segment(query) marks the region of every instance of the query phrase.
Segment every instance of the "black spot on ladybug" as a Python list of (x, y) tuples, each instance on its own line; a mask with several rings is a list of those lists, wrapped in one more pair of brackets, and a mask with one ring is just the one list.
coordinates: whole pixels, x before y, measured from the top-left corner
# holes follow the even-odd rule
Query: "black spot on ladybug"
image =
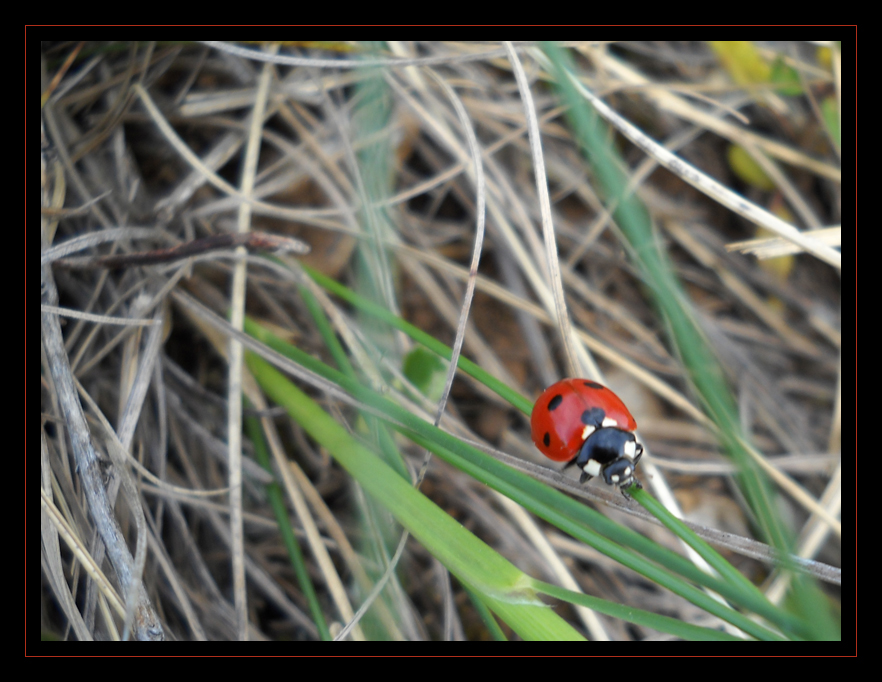
[(543, 437), (543, 443), (546, 447), (550, 446), (550, 433), (546, 432)]
[(601, 384), (591, 381), (584, 381), (583, 384), (587, 387), (596, 390), (600, 390), (604, 391), (607, 390), (606, 387)]
[(601, 426), (605, 417), (605, 412), (602, 408), (594, 407), (584, 411), (581, 415), (581, 422), (586, 425), (597, 427)]
[(547, 410), (551, 411), (555, 410), (563, 401), (563, 397), (561, 394), (557, 394), (549, 401)]

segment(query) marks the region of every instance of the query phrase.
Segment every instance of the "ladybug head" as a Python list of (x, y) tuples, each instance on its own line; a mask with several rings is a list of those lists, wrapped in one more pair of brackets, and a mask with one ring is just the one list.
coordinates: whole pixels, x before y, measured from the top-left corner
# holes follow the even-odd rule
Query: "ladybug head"
[(630, 460), (626, 458), (620, 458), (603, 468), (602, 473), (606, 484), (627, 488), (634, 482), (634, 463)]
[(600, 474), (608, 485), (626, 488), (635, 482), (634, 469), (643, 452), (643, 446), (637, 442), (633, 433), (616, 428), (602, 428), (593, 432), (584, 442), (574, 462), (583, 472), (580, 480), (583, 482)]

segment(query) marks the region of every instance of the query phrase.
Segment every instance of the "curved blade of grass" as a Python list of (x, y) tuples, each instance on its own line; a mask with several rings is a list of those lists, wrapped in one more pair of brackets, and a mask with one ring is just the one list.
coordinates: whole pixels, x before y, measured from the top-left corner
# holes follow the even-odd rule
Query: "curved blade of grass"
[(279, 404), (321, 445), (326, 448), (347, 471), (372, 497), (386, 506), (399, 522), (453, 573), (473, 590), (522, 637), (529, 640), (581, 639), (579, 633), (539, 600), (528, 577), (449, 516), (400, 477), (371, 451), (358, 442), (339, 424), (310, 398), (267, 362), (250, 353), (247, 360), (250, 369), (266, 393)]

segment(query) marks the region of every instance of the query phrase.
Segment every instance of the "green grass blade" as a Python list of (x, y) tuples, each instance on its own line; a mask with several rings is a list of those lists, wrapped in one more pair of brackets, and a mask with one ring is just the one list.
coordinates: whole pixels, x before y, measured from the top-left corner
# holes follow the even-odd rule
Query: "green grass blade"
[(481, 599), (525, 639), (581, 639), (580, 634), (540, 601), (532, 587), (530, 578), (468, 531), (400, 477), (371, 451), (356, 440), (330, 416), (279, 372), (259, 357), (249, 353), (248, 366), (271, 399), (285, 407), (291, 417), (300, 424), (314, 440), (327, 449), (358, 483), (376, 500), (386, 506), (399, 522), (455, 575), (479, 594)]

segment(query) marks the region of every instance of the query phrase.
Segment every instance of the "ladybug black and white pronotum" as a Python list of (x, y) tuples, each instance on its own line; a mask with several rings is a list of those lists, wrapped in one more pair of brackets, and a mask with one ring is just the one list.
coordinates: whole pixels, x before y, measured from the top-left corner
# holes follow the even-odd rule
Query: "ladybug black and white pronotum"
[(532, 440), (541, 452), (553, 461), (567, 461), (567, 466), (575, 464), (582, 470), (580, 483), (600, 475), (608, 485), (619, 487), (625, 497), (629, 497), (624, 490), (632, 485), (642, 487), (634, 477), (634, 470), (643, 453), (643, 446), (637, 442), (635, 435), (636, 422), (623, 402), (608, 388), (591, 380), (570, 378), (561, 380), (546, 389), (536, 401), (531, 416)]

